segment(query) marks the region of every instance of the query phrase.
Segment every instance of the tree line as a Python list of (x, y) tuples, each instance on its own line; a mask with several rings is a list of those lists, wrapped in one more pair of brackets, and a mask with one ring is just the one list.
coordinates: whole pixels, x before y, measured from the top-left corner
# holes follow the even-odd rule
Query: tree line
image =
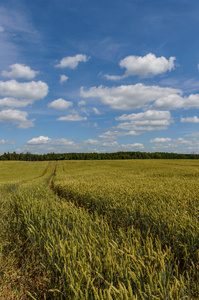
[(142, 152), (136, 151), (138, 152), (124, 152), (102, 153), (75, 153), (77, 152), (71, 153), (57, 153), (37, 154), (33, 154), (29, 152), (25, 153), (21, 153), (19, 154), (15, 152), (12, 153), (8, 152), (0, 156), (0, 160), (6, 161), (10, 160), (25, 161), (49, 161), (54, 160), (52, 161), (59, 160), (105, 160), (128, 159), (199, 159), (199, 154), (181, 154), (177, 153), (157, 152), (152, 153), (148, 152)]

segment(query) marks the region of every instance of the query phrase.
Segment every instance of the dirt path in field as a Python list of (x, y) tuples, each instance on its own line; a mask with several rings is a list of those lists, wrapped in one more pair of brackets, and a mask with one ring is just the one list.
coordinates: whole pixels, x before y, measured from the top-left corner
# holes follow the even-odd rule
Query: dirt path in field
[(53, 179), (55, 175), (57, 163), (55, 162), (53, 169), (52, 174), (49, 181), (48, 188), (51, 189), (53, 188)]
[(46, 174), (48, 169), (50, 166), (50, 162), (49, 162), (42, 175), (40, 176), (42, 177)]

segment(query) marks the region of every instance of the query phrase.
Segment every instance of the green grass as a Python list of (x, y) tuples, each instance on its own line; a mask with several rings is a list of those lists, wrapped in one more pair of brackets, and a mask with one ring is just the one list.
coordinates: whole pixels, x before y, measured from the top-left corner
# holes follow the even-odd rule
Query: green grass
[[(11, 173), (12, 180), (8, 179), (13, 184), (6, 184), (6, 179), (1, 186), (0, 193), (1, 260), (3, 267), (0, 274), (1, 289), (0, 296), (10, 299), (87, 299), (199, 299), (199, 208), (198, 191), (199, 161), (156, 160), (129, 161), (76, 161), (58, 162), (51, 189), (48, 188), (54, 164), (37, 163), (37, 167), (33, 172), (33, 164), (28, 166), (32, 169), (24, 179), (26, 164), (16, 179)], [(9, 172), (8, 164), (3, 165), (5, 174)], [(15, 161), (16, 170), (20, 172)]]

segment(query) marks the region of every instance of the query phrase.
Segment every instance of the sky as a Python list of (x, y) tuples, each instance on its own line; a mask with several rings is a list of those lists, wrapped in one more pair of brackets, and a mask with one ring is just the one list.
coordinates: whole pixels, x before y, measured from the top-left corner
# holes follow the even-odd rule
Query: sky
[(199, 153), (199, 0), (44, 0), (1, 0), (0, 5), (0, 154), (6, 152), (31, 153), (102, 152), (131, 151), (156, 152)]

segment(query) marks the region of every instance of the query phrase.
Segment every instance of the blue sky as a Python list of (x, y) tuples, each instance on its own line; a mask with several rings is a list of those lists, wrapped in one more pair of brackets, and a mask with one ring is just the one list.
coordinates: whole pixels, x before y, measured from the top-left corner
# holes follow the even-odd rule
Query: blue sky
[(0, 154), (8, 151), (40, 153), (55, 152), (104, 152), (129, 151), (199, 153), (199, 4), (198, 0), (122, 0), (74, 0), (49, 0), (43, 1), (33, 0), (1, 0), (0, 9)]

